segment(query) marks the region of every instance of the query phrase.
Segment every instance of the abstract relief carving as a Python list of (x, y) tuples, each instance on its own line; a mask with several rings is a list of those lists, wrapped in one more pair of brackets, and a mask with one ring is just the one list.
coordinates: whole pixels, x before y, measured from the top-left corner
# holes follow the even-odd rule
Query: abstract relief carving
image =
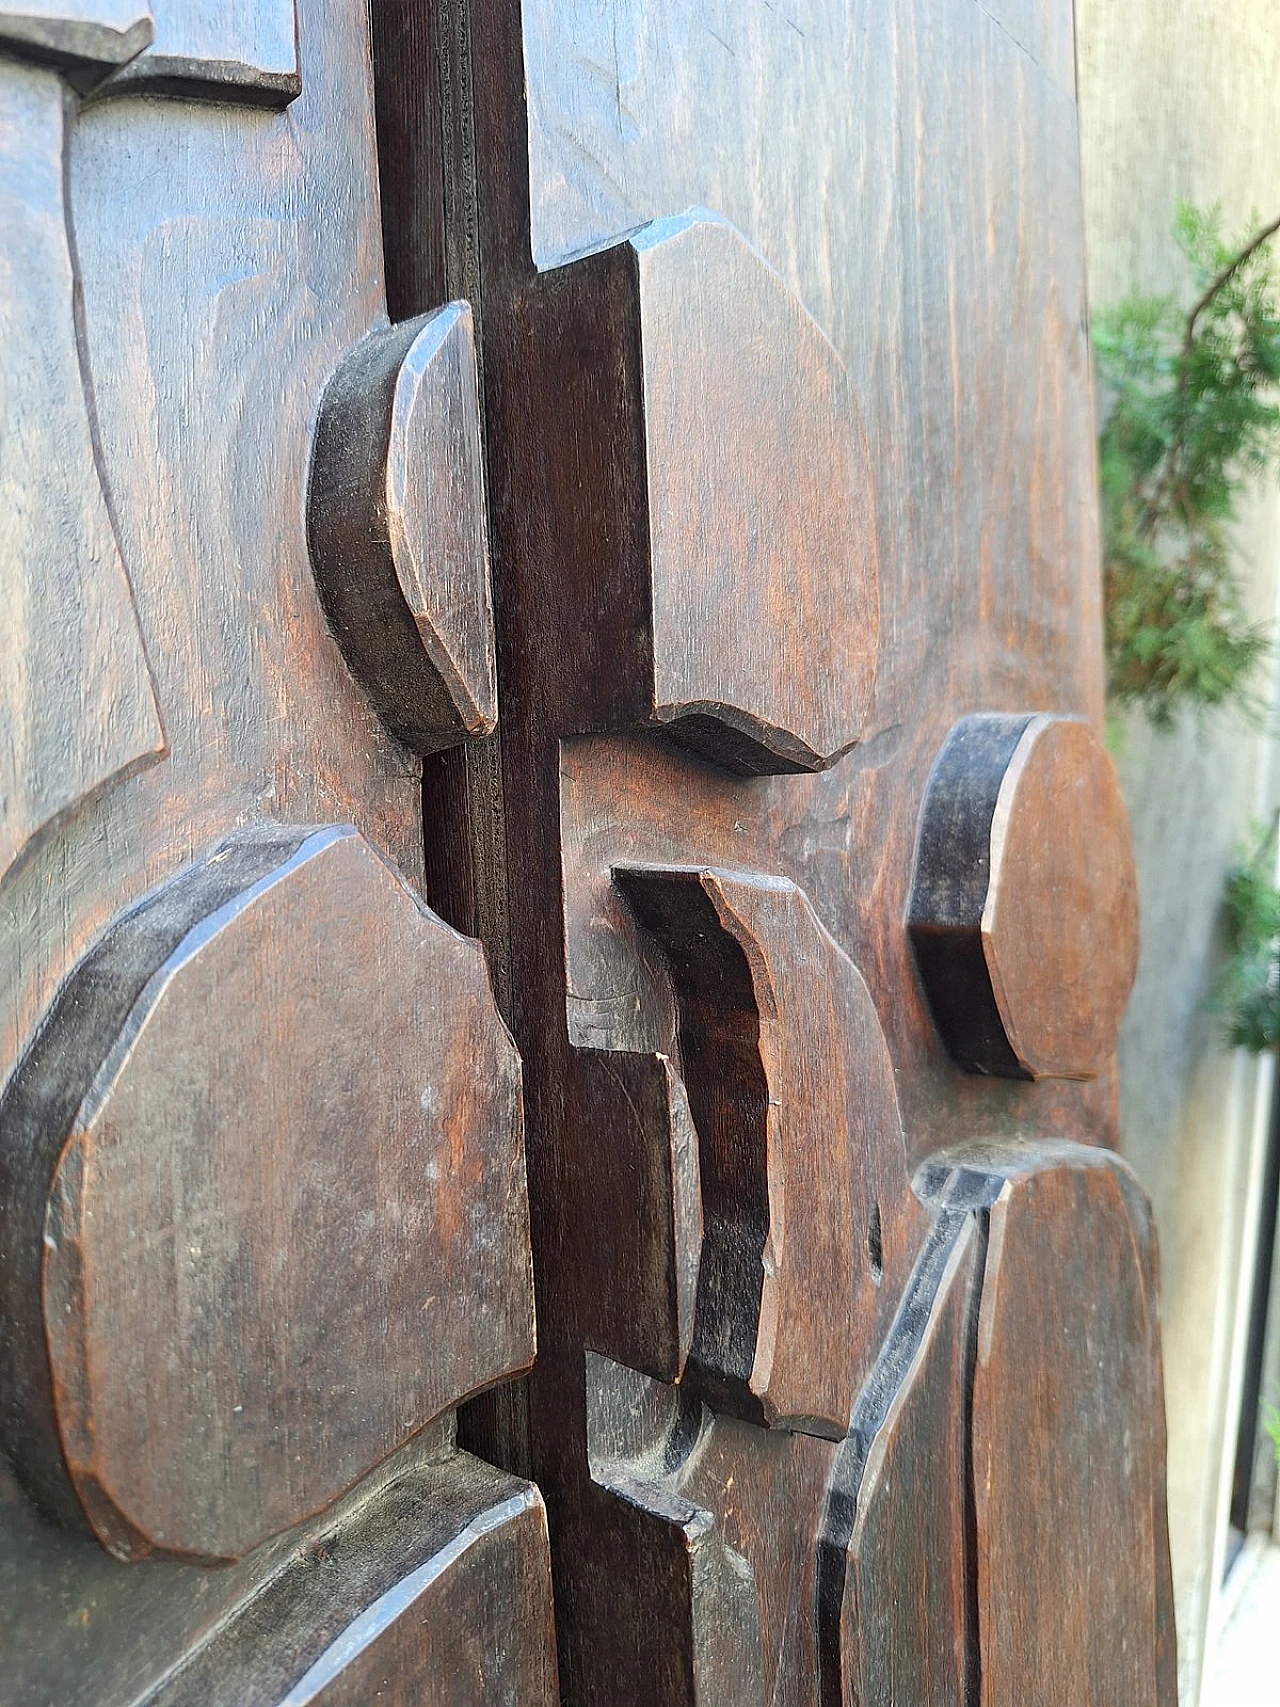
[[(164, 752), (164, 738), (129, 583), (101, 479), (76, 300), (76, 283), (64, 195), (67, 94), (59, 74), (36, 63), (22, 64), (0, 54), (0, 431), (0, 578), (5, 589), (0, 618), (0, 880), (44, 831), (114, 779)], [(110, 24), (82, 20), (71, 7), (69, 16), (0, 13), (0, 47), (58, 64), (83, 87), (110, 75), (149, 35), (146, 17), (129, 22), (124, 8), (108, 9)]]
[(1, 1103), (4, 1265), (0, 1296), (5, 1348), (0, 1431), (16, 1468), (44, 1508), (92, 1528), (116, 1554), (232, 1559), (317, 1511), (458, 1399), (529, 1364), (533, 1339), (518, 1056), (493, 1006), (481, 949), (430, 914), (364, 839), (349, 828), (242, 832), (117, 920), (72, 975)]

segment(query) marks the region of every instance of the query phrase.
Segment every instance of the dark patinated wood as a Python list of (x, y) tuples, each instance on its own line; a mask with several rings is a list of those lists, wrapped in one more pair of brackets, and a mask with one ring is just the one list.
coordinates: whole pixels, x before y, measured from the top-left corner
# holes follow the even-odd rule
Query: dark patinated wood
[[(0, 1695), (17, 1707), (121, 1707), (147, 1699), (275, 1707), (307, 1676), (315, 1699), (554, 1700), (546, 1542), (534, 1493), (458, 1452), (451, 1406), (533, 1355), (515, 1052), (492, 1006), (482, 955), (422, 906), (423, 870), (461, 821), (447, 804), (423, 825), (419, 760), (380, 720), (334, 639), (317, 591), (307, 536), (308, 475), (322, 398), (344, 360), (387, 332), (366, 7), (357, 0), (231, 5), (32, 0), (0, 9), (0, 80), (13, 95), (0, 166), (7, 243), (0, 281), (3, 363), (4, 616), (0, 953), (0, 1140), (5, 1444), (21, 1472), (0, 1474)], [(475, 383), (464, 310), (453, 309), (409, 355), (391, 474), (409, 549), (396, 558), (422, 614), (457, 611), (458, 584), (438, 585), (445, 564), (463, 564), (475, 603), (486, 599), (479, 502), (420, 480), (422, 447), (449, 445), (448, 478), (476, 473)], [(468, 692), (493, 695), (491, 640), (470, 639)], [(439, 240), (444, 213), (439, 183), (424, 226)], [(359, 1629), (374, 1638), (357, 1651), (334, 1646)]]
[(1136, 881), (1126, 815), (1113, 764), (1092, 729), (1078, 718), (986, 715), (966, 717), (952, 730), (930, 777), (922, 811), (907, 925), (937, 1026), (957, 1060), (972, 1071), (1033, 1078), (1096, 1078), (1112, 1055), (1137, 966), (1138, 936)]
[[(1161, 1703), (1175, 1700), (1176, 1686), (1166, 1641), (1170, 1614), (1164, 1503), (1164, 1441), (1150, 1209), (1124, 1164), (1102, 1153), (1076, 1151), (1015, 1162), (991, 1209), (973, 1389), (973, 1479), (983, 1707), (1011, 1707), (1031, 1700), (1048, 1704)], [(1037, 1446), (1034, 1475), (1027, 1475), (1029, 1442)]]
[(309, 481), (309, 539), (320, 595), (340, 647), (385, 723), (409, 746), (425, 754), (492, 731), (497, 718), (492, 619), (471, 313), (465, 304), (452, 304), (434, 314), (372, 333), (346, 358), (326, 390), (317, 429)]
[[(584, 1100), (594, 1109), (595, 1142), (581, 1163), (596, 1211), (591, 1225), (582, 1230), (583, 1271), (591, 1277), (583, 1296), (582, 1322), (586, 1344), (626, 1366), (669, 1383), (682, 1379), (692, 1349), (706, 1230), (700, 1149), (685, 1081), (668, 1054), (586, 1049), (580, 1059)], [(742, 1331), (750, 1338), (758, 1314), (758, 1285), (756, 1305)]]
[(840, 1438), (846, 1431), (859, 1381), (899, 1296), (920, 1233), (906, 1174), (892, 1068), (865, 982), (820, 923), (803, 892), (787, 881), (736, 871), (629, 867), (614, 872), (642, 924), (660, 944), (671, 971), (679, 1014), (678, 1049), (698, 1153), (702, 1217), (689, 1376), (715, 1406), (763, 1424)]
[[(501, 693), (502, 859), (440, 867), (508, 970), (509, 1015), (526, 1063), (540, 1339), (526, 1404), (472, 1415), (473, 1438), (537, 1473), (552, 1515), (561, 1673), (568, 1701), (721, 1699), (719, 1688), (791, 1707), (900, 1663), (978, 1688), (976, 1615), (949, 1609), (926, 1651), (852, 1559), (850, 1603), (884, 1638), (864, 1661), (837, 1620), (819, 1644), (817, 1563), (837, 1443), (693, 1404), (687, 1301), (708, 1249), (707, 1141), (682, 1036), (692, 1005), (676, 961), (615, 874), (637, 868), (747, 871), (793, 882), (870, 991), (893, 1067), (909, 1165), (966, 1142), (1115, 1138), (1114, 1082), (965, 1075), (939, 1040), (904, 927), (921, 805), (934, 759), (956, 721), (974, 711), (1101, 718), (1091, 404), (1087, 378), (1073, 81), (1061, 5), (1028, 26), (1017, 8), (900, 0), (793, 18), (784, 8), (695, 9), (676, 1), (569, 11), (554, 0), (457, 0), (431, 10), (430, 43), (439, 60), (443, 119), (412, 159), (386, 160), (399, 207), (417, 160), (425, 189), (443, 177), (459, 216), (440, 255), (406, 241), (406, 273), (439, 263), (452, 293), (471, 296), (479, 332)], [(639, 409), (634, 374), (646, 372), (643, 256), (702, 226), (694, 207), (729, 222), (827, 337), (846, 373), (850, 431), (864, 433), (880, 619), (875, 691), (855, 745), (820, 775), (776, 774), (721, 742), (681, 751), (653, 715), (649, 665), (653, 467), (666, 454), (679, 477), (715, 457), (690, 435), (736, 419), (734, 378), (753, 354), (742, 322), (723, 315), (724, 365), (689, 364), (686, 428)], [(417, 68), (382, 65), (383, 129), (410, 138), (420, 97)], [(893, 1404), (884, 1392), (878, 1467), (913, 1439), (938, 1444), (938, 1419)], [(672, 1258), (677, 1222), (695, 1230), (679, 1080), (694, 1128), (704, 1229), (697, 1270)], [(966, 1368), (974, 1323), (925, 1312), (918, 1343)], [(739, 457), (742, 503), (768, 516), (785, 461)], [(753, 591), (725, 567), (714, 589), (713, 657)], [(972, 1505), (965, 1481), (936, 1519), (941, 1530), (965, 1529), (965, 1568), (937, 1579), (972, 1589)], [(877, 1468), (861, 1534), (872, 1553), (901, 1526)], [(806, 658), (774, 611), (775, 668), (787, 672), (804, 709)], [(439, 792), (483, 823), (469, 758), (458, 757)], [(870, 1381), (893, 1365), (893, 1311), (863, 1355)], [(903, 1185), (922, 1263), (942, 1209), (913, 1209)], [(699, 555), (680, 571), (690, 589), (721, 543), (693, 527)], [(796, 358), (777, 390), (799, 394), (807, 368)]]
[[(111, 72), (141, 11), (102, 0), (92, 65), (17, 66), (64, 103), (63, 272), (93, 458), (165, 733), (25, 833), (0, 909), (4, 1293), (9, 1442), (21, 1476), (0, 1482), (0, 1652), (18, 1705), (554, 1700), (545, 1537), (532, 1473), (547, 1497), (564, 1699), (784, 1707), (1056, 1699), (1043, 1655), (1063, 1655), (1092, 1608), (1126, 1654), (1059, 1664), (1080, 1699), (1173, 1702), (1153, 1247), (1143, 1206), (1095, 1145), (1116, 1136), (1110, 1045), (1124, 954), (1058, 1016), (1054, 965), (1089, 980), (1099, 894), (1055, 908), (1095, 819), (1049, 845), (1045, 823), (1090, 770), (1103, 689), (1073, 73), (1066, 0), (864, 0), (828, 9), (512, 0), (382, 0), (372, 13), (378, 174), (366, 11), (359, 0), (298, 0), (257, 7), (156, 2), (154, 45)], [(964, 1073), (939, 1033), (906, 926), (921, 813), (947, 733), (976, 714), (1014, 720), (984, 833), (1000, 878), (977, 907), (983, 974), (1014, 1077)], [(441, 921), (485, 938), (498, 1005), (524, 1057), (539, 1356), (527, 1380), (501, 1381), (531, 1354), (511, 1052), (474, 949)], [(1082, 1392), (1099, 1489), (1046, 1540), (1080, 1450), (1052, 1383)], [(131, 1565), (37, 1511), (34, 1493), (124, 1552), (183, 1553)], [(132, 969), (103, 1010), (94, 976), (118, 940)], [(491, 522), (496, 669), (485, 616), (483, 504)], [(176, 896), (201, 894), (160, 944), (146, 933)], [(1033, 1337), (1050, 1293), (1065, 1352)], [(1050, 1592), (1093, 1542), (1080, 1595)], [(1101, 1323), (1108, 1388), (1081, 1349)]]
[(533, 1351), (518, 1059), (493, 1008), (479, 948), (441, 924), (352, 830), (242, 834), (121, 919), (75, 971), (0, 1107), (4, 1132), (5, 1443), (31, 1489), (51, 1510), (66, 1511), (62, 1463), (90, 1526), (115, 1553), (233, 1558), (326, 1505), (416, 1430), (469, 1393), (529, 1364)]
[(544, 327), (555, 339), (544, 355), (564, 393), (555, 453), (610, 572), (580, 614), (579, 690), (572, 714), (579, 729), (652, 725), (675, 743), (737, 772), (762, 774), (822, 769), (861, 735), (875, 677), (879, 622), (875, 539), (868, 509), (865, 434), (843, 364), (831, 344), (778, 276), (724, 220), (694, 214), (654, 222), (627, 240), (544, 276)]
[(943, 1209), (923, 1250), (909, 1294), (860, 1399), (849, 1433), (833, 1466), (818, 1551), (818, 1620), (822, 1707), (852, 1707), (871, 1702), (929, 1703), (929, 1707), (968, 1707), (974, 1683), (968, 1481), (968, 1421), (963, 1400), (970, 1388), (977, 1249), (982, 1244), (972, 1217), (954, 1209)]
[(460, 1453), (413, 1466), (372, 1491), (338, 1521), (319, 1528), (269, 1570), (224, 1625), (210, 1633), (173, 1675), (147, 1694), (140, 1707), (204, 1707), (212, 1700), (258, 1701), (279, 1707), (501, 1707), (551, 1707), (557, 1699), (545, 1514), (537, 1489)]

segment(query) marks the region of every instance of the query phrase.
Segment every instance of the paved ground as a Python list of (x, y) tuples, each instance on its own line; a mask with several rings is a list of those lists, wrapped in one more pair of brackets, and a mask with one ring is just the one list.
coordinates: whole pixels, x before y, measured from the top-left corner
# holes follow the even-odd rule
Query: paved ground
[(1208, 1658), (1200, 1707), (1274, 1707), (1280, 1700), (1280, 1545), (1250, 1545), (1235, 1568), (1245, 1574), (1237, 1590), (1233, 1582), (1232, 1606), (1214, 1652)]

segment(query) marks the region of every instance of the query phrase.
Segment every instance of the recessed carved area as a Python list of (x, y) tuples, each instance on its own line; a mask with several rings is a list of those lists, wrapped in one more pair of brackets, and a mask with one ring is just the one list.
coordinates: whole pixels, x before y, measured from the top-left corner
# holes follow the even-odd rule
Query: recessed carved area
[[(697, 1198), (699, 1213), (631, 1221), (642, 1254), (620, 1260), (684, 1278), (684, 1292), (645, 1291), (659, 1315), (692, 1292), (695, 1302), (674, 1370), (646, 1361), (649, 1371), (682, 1379), (717, 1409), (759, 1424), (840, 1439), (847, 1427), (853, 1399), (914, 1259), (921, 1214), (907, 1183), (901, 1127), (887, 1048), (862, 976), (820, 924), (804, 893), (786, 879), (723, 868), (615, 867), (615, 880), (669, 967), (678, 1010), (678, 1100), (656, 1101), (647, 1120), (627, 1098), (635, 1130), (628, 1144)], [(656, 1058), (595, 1050), (594, 1093), (607, 1109), (607, 1066)], [(686, 1110), (697, 1161), (694, 1169), (674, 1111)], [(617, 1355), (640, 1335), (599, 1336), (603, 1348)], [(602, 1256), (602, 1290), (618, 1284), (614, 1261)], [(633, 1179), (642, 1169), (632, 1160), (623, 1177)]]

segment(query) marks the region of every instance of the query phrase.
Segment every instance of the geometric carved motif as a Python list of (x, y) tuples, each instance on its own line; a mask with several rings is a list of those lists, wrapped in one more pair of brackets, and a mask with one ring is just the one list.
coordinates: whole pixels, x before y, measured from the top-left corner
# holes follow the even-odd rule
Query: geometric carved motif
[(46, 1509), (89, 1526), (118, 1555), (233, 1559), (320, 1509), (457, 1400), (528, 1365), (533, 1349), (518, 1058), (492, 1004), (481, 949), (431, 915), (359, 834), (345, 829), (244, 831), (123, 915), (71, 975), (3, 1103), (5, 1376), (0, 1426), (15, 1467)]
[(132, 595), (100, 476), (75, 303), (75, 285), (64, 202), (65, 89), (55, 72), (0, 59), (0, 229), (5, 234), (0, 267), (0, 507), (6, 517), (0, 535), (0, 659), (0, 880), (51, 826), (112, 780), (162, 754), (164, 741)]

